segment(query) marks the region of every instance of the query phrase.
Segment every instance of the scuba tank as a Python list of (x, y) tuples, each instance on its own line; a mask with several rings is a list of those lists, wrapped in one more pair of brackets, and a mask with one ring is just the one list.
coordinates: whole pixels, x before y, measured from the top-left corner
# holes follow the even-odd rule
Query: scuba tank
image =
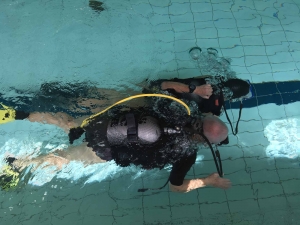
[(158, 122), (158, 120), (150, 116), (143, 116), (137, 120), (132, 112), (125, 115), (115, 120), (110, 120), (108, 124), (107, 131), (107, 136), (108, 142), (112, 145), (123, 145), (129, 142), (138, 142), (142, 144), (152, 144), (159, 140), (163, 132), (161, 127)]

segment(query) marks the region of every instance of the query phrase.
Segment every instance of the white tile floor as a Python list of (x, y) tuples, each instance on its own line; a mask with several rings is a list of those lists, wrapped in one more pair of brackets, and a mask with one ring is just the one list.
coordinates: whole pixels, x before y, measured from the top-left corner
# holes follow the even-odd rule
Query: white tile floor
[[(166, 1), (156, 0), (104, 1), (105, 10), (99, 14), (92, 11), (88, 6), (88, 2), (79, 0), (49, 1), (22, 1), (1, 0), (0, 5), (0, 16), (1, 80), (6, 82), (0, 86), (5, 91), (9, 87), (19, 86), (34, 88), (44, 81), (62, 79), (66, 81), (79, 80), (89, 80), (98, 82), (102, 78), (101, 84), (108, 86), (126, 78), (126, 82), (141, 81), (146, 78), (190, 77), (199, 75), (199, 71), (205, 71), (205, 65), (192, 61), (188, 53), (190, 47), (199, 46), (205, 52), (207, 48), (212, 47), (218, 50), (219, 56), (232, 59), (231, 68), (238, 77), (255, 82), (299, 80), (300, 56), (300, 12), (300, 2), (295, 0), (251, 0), (247, 1), (237, 0), (174, 0)], [(146, 225), (171, 224), (207, 225), (218, 224), (251, 225), (266, 224), (299, 224), (300, 176), (299, 150), (297, 157), (287, 158), (267, 155), (266, 150), (270, 143), (264, 132), (265, 128), (271, 121), (299, 117), (299, 102), (280, 106), (273, 104), (244, 109), (237, 137), (230, 136), (230, 146), (220, 147), (225, 175), (233, 181), (233, 187), (227, 191), (210, 188), (199, 190), (183, 195), (168, 192), (167, 189), (157, 192), (137, 193), (137, 189), (143, 187), (154, 187), (162, 185), (167, 177), (167, 171), (162, 171), (152, 176), (148, 174), (136, 179), (131, 179), (132, 174), (84, 185), (85, 179), (72, 183), (68, 180), (54, 180), (40, 187), (27, 186), (16, 192), (8, 193), (1, 192), (0, 220), (2, 224), (38, 225), (79, 224), (142, 224)], [(215, 171), (209, 150), (203, 150), (204, 162), (196, 164), (188, 177), (203, 176)], [(18, 132), (9, 134), (3, 131), (3, 135), (7, 137), (16, 136)], [(283, 140), (281, 144), (289, 148), (291, 144)], [(230, 115), (238, 116), (237, 110), (231, 110)], [(63, 189), (51, 187), (57, 184)]]

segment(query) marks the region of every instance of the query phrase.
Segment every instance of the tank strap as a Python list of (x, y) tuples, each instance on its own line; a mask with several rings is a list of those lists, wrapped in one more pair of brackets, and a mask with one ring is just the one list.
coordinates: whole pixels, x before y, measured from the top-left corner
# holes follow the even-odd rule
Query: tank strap
[(135, 117), (133, 113), (128, 113), (127, 115), (126, 113), (127, 129), (127, 138), (129, 142), (137, 142), (138, 140), (138, 131)]

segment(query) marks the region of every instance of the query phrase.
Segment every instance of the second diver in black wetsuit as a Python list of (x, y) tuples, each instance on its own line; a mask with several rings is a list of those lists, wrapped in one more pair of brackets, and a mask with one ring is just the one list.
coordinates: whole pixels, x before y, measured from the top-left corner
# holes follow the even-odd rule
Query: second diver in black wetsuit
[(247, 81), (240, 79), (235, 78), (233, 79), (229, 79), (225, 81), (218, 77), (204, 76), (205, 77), (200, 77), (184, 79), (180, 79), (176, 78), (172, 79), (162, 79), (154, 81), (151, 81), (148, 87), (144, 88), (143, 93), (157, 93), (165, 91), (180, 99), (184, 99), (189, 101), (193, 101), (197, 103), (199, 111), (202, 113), (212, 113), (213, 115), (220, 116), (222, 108), (224, 101), (237, 99), (245, 97), (245, 99), (247, 95), (251, 90), (250, 85)]

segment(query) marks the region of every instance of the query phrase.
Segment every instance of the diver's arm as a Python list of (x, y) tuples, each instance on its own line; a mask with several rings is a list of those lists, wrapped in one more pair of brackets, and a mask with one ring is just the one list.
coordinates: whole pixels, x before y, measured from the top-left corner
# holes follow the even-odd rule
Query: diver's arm
[[(161, 83), (161, 89), (163, 90), (172, 89), (176, 91), (178, 93), (189, 93), (189, 85), (183, 83), (170, 81), (165, 81)], [(196, 88), (193, 92), (193, 94), (196, 94), (203, 98), (207, 99), (211, 96), (213, 91), (211, 85), (209, 84), (202, 84), (204, 85), (196, 86)]]
[(231, 185), (231, 183), (229, 179), (225, 179), (220, 177), (217, 173), (214, 173), (205, 178), (191, 179), (192, 180), (186, 179), (184, 180), (182, 185), (179, 186), (173, 185), (170, 183), (169, 186), (171, 191), (176, 192), (184, 193), (200, 188), (208, 186), (211, 186), (223, 189), (228, 189)]

